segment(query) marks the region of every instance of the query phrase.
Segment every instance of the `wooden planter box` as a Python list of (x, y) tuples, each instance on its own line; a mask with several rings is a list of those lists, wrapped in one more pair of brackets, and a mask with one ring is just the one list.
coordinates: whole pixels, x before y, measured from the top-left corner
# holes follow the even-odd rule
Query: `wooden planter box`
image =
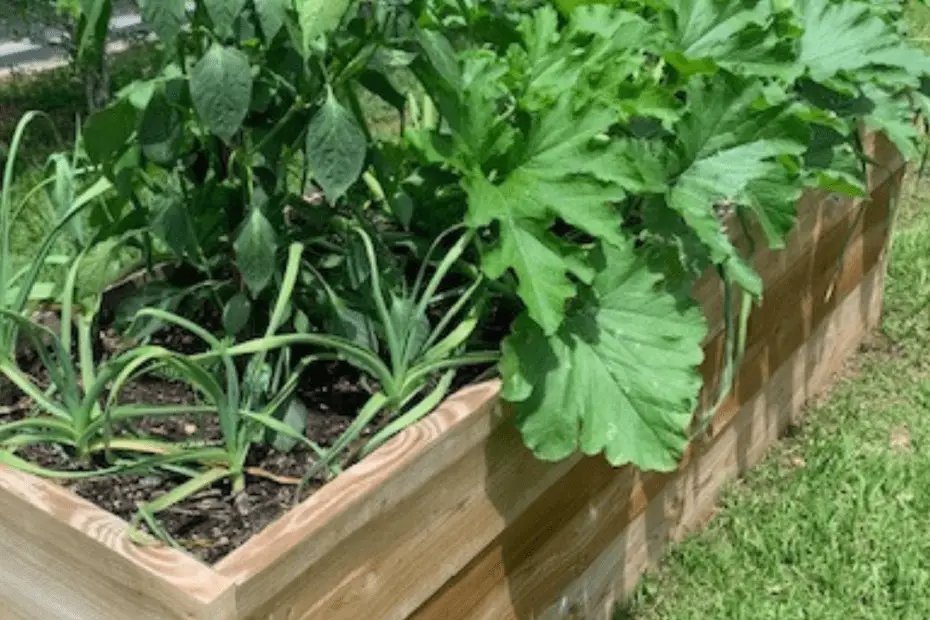
[[(799, 224), (784, 252), (759, 251), (754, 260), (767, 285), (764, 303), (752, 314), (745, 359), (733, 392), (705, 435), (691, 447), (676, 474), (644, 474), (632, 468), (612, 469), (600, 458), (573, 458), (555, 465), (538, 462), (526, 451), (499, 402), (497, 382), (473, 386), (455, 395), (431, 415), (346, 472), (213, 568), (168, 548), (139, 548), (128, 541), (124, 522), (54, 484), (10, 469), (0, 469), (0, 619), (5, 620), (318, 620), (610, 619), (614, 603), (628, 593), (644, 570), (659, 558), (666, 543), (703, 524), (712, 512), (719, 487), (756, 462), (879, 320), (890, 205), (903, 176), (903, 164), (887, 141), (871, 135), (869, 150), (880, 165), (871, 170), (872, 195), (863, 214), (848, 200), (812, 193), (802, 199)], [(714, 326), (706, 343), (705, 377), (713, 387), (721, 369), (723, 350), (720, 285), (708, 277), (696, 290)]]

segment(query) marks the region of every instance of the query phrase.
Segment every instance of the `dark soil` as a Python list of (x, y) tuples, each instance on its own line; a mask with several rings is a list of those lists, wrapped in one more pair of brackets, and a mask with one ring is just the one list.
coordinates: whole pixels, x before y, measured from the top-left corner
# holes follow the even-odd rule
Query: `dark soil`
[[(158, 514), (159, 524), (190, 554), (209, 564), (219, 561), (292, 507), (298, 482), (314, 462), (309, 451), (302, 446), (284, 454), (262, 444), (252, 450), (247, 466), (250, 472), (244, 492), (234, 496), (228, 482), (221, 482)], [(368, 395), (351, 369), (337, 363), (308, 370), (299, 394), (310, 410), (307, 435), (324, 447), (332, 444), (348, 426)], [(147, 476), (133, 475), (58, 482), (80, 496), (128, 521), (136, 514), (136, 504), (152, 501), (185, 481), (185, 477), (159, 473)], [(193, 439), (220, 440), (220, 432), (215, 417), (190, 415), (171, 419), (145, 419), (134, 424), (135, 432), (141, 436), (180, 442)], [(127, 387), (120, 400), (125, 404), (140, 403), (156, 405), (195, 403), (195, 397), (187, 386), (167, 380), (151, 379), (137, 382)], [(85, 467), (60, 446), (43, 444), (17, 451), (20, 456), (40, 466), (62, 471), (78, 471)], [(0, 376), (0, 421), (22, 418), (28, 414), (28, 403), (19, 391), (4, 378)], [(306, 485), (299, 500), (306, 499), (326, 481), (318, 477)], [(41, 384), (47, 384), (35, 363), (23, 366)]]
[[(295, 500), (303, 501), (327, 481), (321, 477), (311, 480), (295, 499), (299, 481), (314, 466), (314, 455), (304, 445), (284, 454), (262, 444), (254, 446), (249, 455), (245, 490), (234, 495), (227, 479), (156, 515), (160, 526), (190, 554), (209, 564), (216, 563), (293, 507)], [(348, 427), (377, 385), (361, 376), (353, 367), (339, 363), (315, 364), (305, 372), (296, 394), (309, 410), (306, 435), (322, 447), (331, 446)], [(155, 500), (189, 479), (160, 470), (148, 475), (121, 475), (113, 477), (58, 481), (75, 493), (127, 521), (137, 514), (137, 505)], [(203, 441), (220, 444), (222, 436), (215, 415), (187, 415), (174, 418), (141, 419), (114, 431), (121, 436), (137, 436), (178, 443), (189, 441)], [(159, 377), (150, 377), (127, 386), (120, 395), (121, 404), (171, 405), (196, 404), (197, 397), (188, 385)], [(18, 455), (40, 466), (59, 471), (75, 471), (107, 465), (101, 456), (100, 463), (81, 463), (61, 445), (41, 444), (17, 450)], [(0, 374), (0, 424), (30, 415), (31, 402)], [(206, 345), (185, 331), (167, 329), (156, 334), (151, 342), (185, 354), (203, 351)], [(27, 347), (18, 349), (19, 367), (44, 388), (48, 386), (48, 376), (37, 355)], [(513, 315), (497, 307), (489, 324), (502, 326), (499, 331), (486, 330), (476, 348), (495, 348), (503, 337)], [(121, 338), (112, 327), (103, 330), (95, 347), (95, 356), (108, 356), (134, 343)], [(457, 374), (453, 390), (475, 381), (485, 368), (465, 368)], [(209, 312), (193, 317), (203, 327), (219, 327), (219, 317)], [(340, 464), (344, 469), (356, 461), (362, 440), (349, 447), (347, 456)], [(362, 437), (369, 438), (388, 420), (378, 418)], [(36, 320), (57, 322), (57, 311), (43, 312)]]

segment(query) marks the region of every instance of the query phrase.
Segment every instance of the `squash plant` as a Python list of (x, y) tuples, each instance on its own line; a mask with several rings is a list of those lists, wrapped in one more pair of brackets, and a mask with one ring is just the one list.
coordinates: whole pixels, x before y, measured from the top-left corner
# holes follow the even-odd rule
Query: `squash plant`
[[(747, 3), (740, 0), (634, 0), (598, 3), (565, 0), (497, 20), (495, 30), (473, 27), (485, 3), (434, 3), (420, 18), (414, 46), (418, 56), (412, 68), (443, 115), (433, 132), (407, 132), (407, 144), (425, 161), (451, 171), (466, 197), (457, 215), (476, 232), (484, 274), (505, 284), (525, 306), (502, 345), (504, 396), (514, 404), (525, 442), (542, 459), (560, 459), (574, 452), (603, 453), (612, 464), (633, 463), (647, 469), (673, 470), (686, 445), (701, 380), (697, 372), (706, 327), (698, 308), (680, 296), (706, 267), (715, 266), (731, 291), (758, 299), (762, 282), (729, 239), (719, 207), (728, 206), (737, 218), (758, 221), (770, 246), (779, 248), (795, 220), (795, 204), (805, 186), (864, 196), (865, 160), (859, 139), (860, 126), (885, 132), (907, 158), (916, 154), (915, 104), (924, 105), (930, 57), (907, 44), (896, 23), (902, 4), (822, 0)], [(464, 24), (467, 35), (444, 36), (451, 25)], [(741, 327), (729, 316), (731, 338), (745, 323)]]

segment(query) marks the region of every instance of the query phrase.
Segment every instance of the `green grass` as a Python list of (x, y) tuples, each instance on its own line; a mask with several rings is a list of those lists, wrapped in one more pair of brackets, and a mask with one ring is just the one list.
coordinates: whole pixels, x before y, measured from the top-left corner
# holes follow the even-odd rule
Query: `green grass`
[[(17, 125), (23, 115), (32, 110), (43, 111), (47, 117), (32, 122), (20, 147), (12, 191), (17, 201), (44, 178), (44, 167), (49, 154), (62, 151), (69, 152), (73, 145), (78, 119), (86, 116), (84, 89), (82, 83), (68, 66), (36, 74), (14, 75), (0, 81), (0, 170), (5, 163), (8, 148)], [(11, 227), (12, 245), (12, 267), (14, 271), (31, 261), (36, 249), (42, 242), (55, 219), (53, 209), (49, 201), (41, 193), (21, 214)], [(157, 54), (154, 45), (142, 44), (116, 56), (111, 65), (111, 84), (115, 91), (137, 78), (151, 73), (157, 66)]]
[[(22, 150), (25, 154), (25, 163), (32, 165), (41, 165), (49, 154), (63, 148), (67, 150), (72, 142), (78, 117), (87, 117), (83, 84), (70, 67), (62, 67), (39, 73), (16, 75), (0, 80), (0, 160), (5, 158), (4, 147), (8, 146), (16, 125), (23, 114), (31, 110), (40, 110), (48, 115), (52, 123), (37, 123), (26, 138)], [(135, 79), (152, 73), (157, 67), (158, 56), (154, 44), (141, 44), (115, 57), (110, 66), (112, 88), (114, 93)]]
[(706, 619), (923, 620), (930, 617), (930, 350), (930, 194), (930, 181), (911, 182), (901, 202), (887, 287), (883, 335), (858, 356), (827, 402), (812, 407), (799, 434), (778, 444), (762, 464), (725, 492), (718, 514), (706, 530), (675, 547), (660, 568), (647, 576), (627, 608), (617, 614), (617, 620), (689, 620)]

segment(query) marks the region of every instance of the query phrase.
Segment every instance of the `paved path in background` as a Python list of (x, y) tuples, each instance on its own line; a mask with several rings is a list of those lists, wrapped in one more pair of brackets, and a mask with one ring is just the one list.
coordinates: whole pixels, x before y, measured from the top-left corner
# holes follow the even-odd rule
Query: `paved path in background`
[[(38, 23), (37, 11), (23, 8), (22, 2), (9, 4), (10, 0), (0, 0), (0, 76), (16, 69), (26, 70), (51, 64), (57, 64), (66, 59), (66, 52), (54, 44), (63, 40), (66, 34), (48, 22), (54, 21), (46, 16), (47, 24)], [(130, 34), (145, 30), (140, 17), (134, 10), (134, 4), (125, 0), (116, 1), (114, 14), (110, 28), (110, 36), (114, 43)], [(28, 2), (41, 2), (45, 0), (24, 0)]]

